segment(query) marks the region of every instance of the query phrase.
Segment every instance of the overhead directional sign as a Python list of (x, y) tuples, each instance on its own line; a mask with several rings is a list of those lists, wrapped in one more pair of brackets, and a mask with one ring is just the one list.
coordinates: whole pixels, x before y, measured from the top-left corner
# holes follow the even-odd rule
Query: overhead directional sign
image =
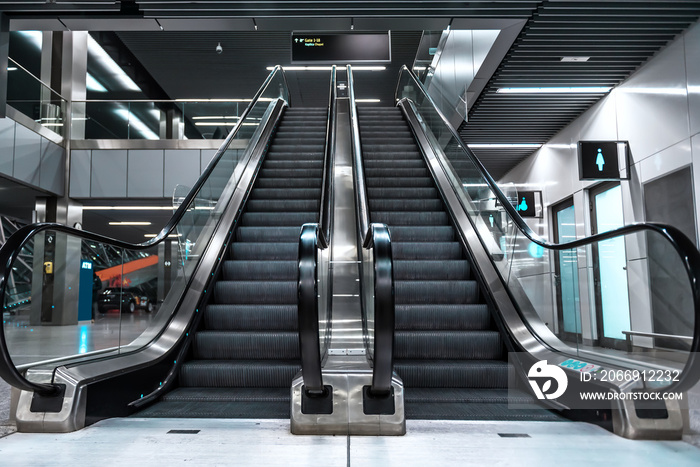
[(629, 178), (629, 172), (623, 177), (621, 174), (621, 169), (625, 169), (629, 166), (628, 147), (627, 142), (617, 141), (579, 141), (579, 175), (580, 180), (620, 180)]
[(291, 60), (292, 64), (333, 64), (374, 63), (391, 63), (391, 47), (390, 32), (325, 33), (311, 32), (292, 32), (291, 43), (292, 56)]

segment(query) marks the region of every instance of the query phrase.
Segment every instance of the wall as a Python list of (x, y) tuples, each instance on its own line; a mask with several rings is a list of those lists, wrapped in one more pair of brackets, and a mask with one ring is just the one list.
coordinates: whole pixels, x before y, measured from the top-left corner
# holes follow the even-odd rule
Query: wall
[(8, 117), (0, 119), (0, 174), (60, 196), (64, 193), (64, 183), (65, 149), (58, 144)]
[(217, 151), (213, 149), (73, 149), (71, 153), (71, 179), (70, 196), (74, 198), (170, 198), (173, 194), (173, 190), (177, 184), (192, 186)]
[[(580, 140), (621, 140), (629, 142), (631, 155), (630, 180), (621, 182), (623, 198), (623, 215), (625, 224), (645, 221), (644, 214), (642, 184), (685, 167), (691, 166), (695, 198), (700, 191), (700, 170), (694, 170), (695, 161), (700, 161), (700, 24), (696, 24), (655, 56), (623, 83), (571, 124), (565, 128), (540, 149), (513, 169), (499, 181), (542, 190), (546, 213), (544, 218), (530, 222), (534, 229), (551, 240), (551, 206), (570, 197), (574, 200), (576, 215), (576, 230), (578, 239), (591, 233), (588, 189), (596, 183), (579, 181), (576, 143)], [(649, 297), (645, 290), (648, 272), (643, 241), (632, 237), (626, 243), (632, 319), (634, 330), (651, 330), (649, 315)], [(580, 301), (584, 324), (584, 338), (595, 338), (594, 322), (586, 323), (586, 316), (591, 317), (594, 303), (593, 288), (586, 285), (592, 282), (591, 255), (588, 249), (579, 249), (578, 256)], [(545, 295), (530, 293), (546, 321), (554, 316), (555, 294), (550, 289)], [(696, 227), (700, 216), (700, 203), (695, 199)], [(647, 339), (635, 339), (637, 345), (651, 345)]]

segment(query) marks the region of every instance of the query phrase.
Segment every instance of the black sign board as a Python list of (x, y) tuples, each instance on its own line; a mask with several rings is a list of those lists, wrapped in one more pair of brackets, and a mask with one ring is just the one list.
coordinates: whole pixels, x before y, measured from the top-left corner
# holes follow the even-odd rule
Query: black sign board
[(292, 55), (291, 60), (292, 64), (336, 64), (369, 63), (391, 63), (391, 41), (389, 32), (328, 33), (308, 32), (292, 32)]
[(520, 215), (522, 217), (542, 217), (542, 195), (541, 191), (518, 191), (517, 203), (515, 205), (516, 210)]
[(628, 146), (627, 142), (610, 141), (580, 141), (578, 146), (579, 164), (579, 180), (617, 180), (626, 179), (629, 177), (622, 177), (620, 173), (620, 169), (629, 167)]

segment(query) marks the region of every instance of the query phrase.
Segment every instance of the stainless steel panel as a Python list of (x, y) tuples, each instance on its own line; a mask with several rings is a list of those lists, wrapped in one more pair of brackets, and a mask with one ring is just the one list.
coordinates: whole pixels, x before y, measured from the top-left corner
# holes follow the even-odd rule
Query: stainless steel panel
[(164, 197), (171, 196), (173, 193), (164, 193), (163, 187), (164, 173), (164, 150), (128, 150), (128, 157), (127, 184), (127, 197), (155, 197), (159, 198)]
[(65, 165), (65, 150), (58, 145), (42, 137), (41, 142), (41, 156), (40, 177), (39, 186), (61, 197), (64, 193), (65, 179), (64, 181)]
[(164, 178), (163, 192), (168, 196), (171, 196), (174, 188), (178, 184), (184, 185), (191, 187), (196, 181), (200, 173), (200, 154), (199, 150), (192, 149), (186, 150), (173, 150), (165, 149)]
[(18, 179), (33, 185), (39, 186), (39, 170), (41, 158), (40, 152), (41, 148), (41, 136), (27, 128), (17, 124), (15, 134), (14, 165), (13, 176)]
[[(72, 149), (158, 149), (203, 149), (217, 150), (223, 144), (223, 140), (207, 140), (203, 139), (199, 140), (136, 140), (114, 139), (100, 139), (96, 140), (72, 140), (71, 145)], [(237, 139), (230, 143), (230, 148), (239, 149), (243, 149), (247, 147), (249, 141), (244, 139), (239, 140)]]
[(70, 189), (69, 196), (76, 198), (85, 198), (90, 196), (91, 158), (92, 150), (71, 150), (70, 177)]
[(13, 172), (13, 160), (15, 131), (15, 122), (9, 118), (0, 119), (0, 172), (11, 176)]
[(91, 176), (91, 184), (90, 195), (93, 197), (126, 197), (126, 192), (127, 150), (94, 150), (92, 153)]

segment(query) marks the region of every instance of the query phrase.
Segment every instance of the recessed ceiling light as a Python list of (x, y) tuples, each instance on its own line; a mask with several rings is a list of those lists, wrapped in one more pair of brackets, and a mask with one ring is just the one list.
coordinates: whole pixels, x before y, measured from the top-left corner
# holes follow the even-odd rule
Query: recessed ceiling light
[(611, 87), (513, 87), (509, 88), (499, 88), (496, 93), (527, 94), (551, 93), (555, 94), (562, 93), (605, 93), (610, 91)]
[[(333, 68), (330, 66), (283, 66), (283, 71), (329, 71)], [(354, 71), (382, 71), (386, 70), (386, 66), (353, 66), (352, 69)], [(276, 67), (270, 66), (265, 68), (269, 71), (271, 71)]]
[(114, 205), (110, 206), (102, 205), (97, 205), (93, 206), (83, 206), (82, 210), (163, 210), (172, 211), (174, 207), (168, 206), (140, 206), (136, 205), (132, 206), (118, 206)]
[(561, 58), (561, 62), (587, 62), (590, 58), (591, 57), (585, 56), (566, 56)]
[(494, 149), (501, 149), (534, 148), (539, 148), (543, 145), (539, 143), (475, 143), (473, 144), (468, 144), (467, 146), (472, 149), (476, 148), (479, 149), (483, 148)]
[(121, 221), (117, 222), (109, 222), (109, 225), (116, 226), (144, 226), (151, 225), (151, 222), (131, 221)]

